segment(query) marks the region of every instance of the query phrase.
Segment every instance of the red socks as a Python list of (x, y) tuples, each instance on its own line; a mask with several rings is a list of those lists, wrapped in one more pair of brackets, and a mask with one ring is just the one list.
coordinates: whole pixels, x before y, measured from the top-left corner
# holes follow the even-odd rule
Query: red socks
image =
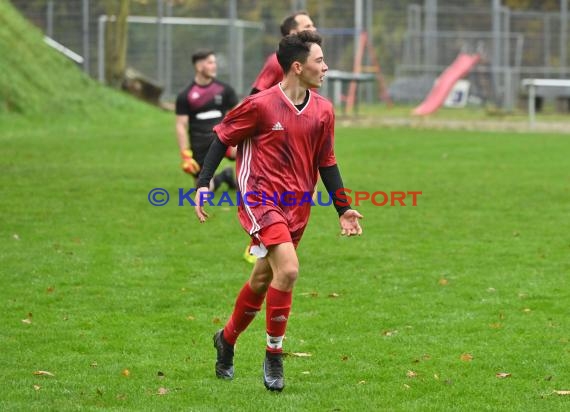
[(242, 288), (236, 300), (234, 310), (229, 320), (225, 326), (223, 335), (225, 340), (230, 344), (234, 345), (240, 333), (244, 331), (255, 317), (261, 308), (261, 306), (265, 297), (264, 294), (259, 295), (254, 292), (251, 288), (248, 281)]
[(281, 291), (269, 286), (266, 299), (266, 318), (267, 340), (267, 351), (274, 353), (282, 353), (282, 343), (288, 321), (292, 300), (292, 291), (287, 292)]
[(234, 346), (239, 335), (247, 328), (261, 308), (264, 299), (266, 298), (266, 320), (267, 342), (267, 351), (274, 353), (282, 353), (282, 343), (288, 321), (292, 300), (292, 291), (284, 292), (269, 286), (266, 297), (264, 294), (258, 295), (252, 289), (247, 281), (237, 297), (233, 313), (225, 326), (223, 335), (226, 342)]

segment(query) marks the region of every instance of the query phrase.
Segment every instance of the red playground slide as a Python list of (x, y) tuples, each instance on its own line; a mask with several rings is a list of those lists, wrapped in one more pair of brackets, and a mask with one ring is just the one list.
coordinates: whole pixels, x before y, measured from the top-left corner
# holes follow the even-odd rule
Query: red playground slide
[(443, 104), (456, 82), (467, 74), (480, 60), (480, 55), (476, 54), (471, 55), (463, 53), (460, 53), (453, 63), (444, 71), (436, 81), (430, 92), (421, 104), (413, 110), (412, 114), (417, 115), (427, 115), (433, 113)]

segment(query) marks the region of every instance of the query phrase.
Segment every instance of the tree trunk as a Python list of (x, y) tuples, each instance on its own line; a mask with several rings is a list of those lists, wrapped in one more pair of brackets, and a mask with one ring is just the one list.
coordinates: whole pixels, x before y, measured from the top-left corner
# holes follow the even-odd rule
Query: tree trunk
[(114, 88), (120, 88), (124, 79), (126, 67), (126, 61), (128, 25), (127, 20), (129, 13), (130, 0), (105, 0), (105, 4), (106, 12), (109, 17), (106, 27), (105, 36), (105, 77), (107, 84)]

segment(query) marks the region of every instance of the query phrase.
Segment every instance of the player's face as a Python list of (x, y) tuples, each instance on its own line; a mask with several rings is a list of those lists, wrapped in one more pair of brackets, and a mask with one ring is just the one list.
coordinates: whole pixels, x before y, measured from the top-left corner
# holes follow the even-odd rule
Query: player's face
[(294, 29), (290, 31), (290, 34), (296, 33), (307, 30), (310, 31), (315, 31), (317, 30), (313, 22), (309, 16), (305, 15), (298, 15), (294, 18), (297, 23), (297, 27)]
[(317, 44), (312, 44), (309, 55), (306, 61), (302, 66), (300, 77), (301, 82), (308, 88), (316, 88), (321, 87), (325, 74), (328, 68), (324, 60), (324, 56), (321, 47)]
[(205, 59), (201, 60), (196, 63), (196, 72), (202, 76), (207, 79), (212, 79), (216, 77), (217, 71), (217, 63), (215, 55), (210, 55)]

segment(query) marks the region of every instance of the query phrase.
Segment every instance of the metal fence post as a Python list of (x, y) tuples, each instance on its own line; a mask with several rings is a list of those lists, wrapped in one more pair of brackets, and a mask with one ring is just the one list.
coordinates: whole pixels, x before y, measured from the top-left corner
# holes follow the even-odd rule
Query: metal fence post
[(89, 74), (90, 56), (90, 45), (89, 41), (90, 37), (89, 28), (89, 20), (90, 16), (89, 11), (89, 0), (83, 0), (82, 5), (83, 12), (82, 13), (83, 17), (82, 22), (83, 44), (83, 57), (84, 59), (83, 64), (83, 68), (86, 73)]
[(499, 96), (502, 91), (502, 88), (500, 82), (499, 70), (501, 66), (501, 56), (502, 58), (501, 49), (501, 0), (493, 0), (492, 7), (492, 23), (493, 45), (492, 61), (491, 64), (492, 70), (493, 86), (495, 90), (495, 99), (498, 104), (499, 101)]
[(437, 24), (438, 4), (437, 0), (424, 0), (425, 17), (424, 32), (424, 65), (432, 67), (438, 65), (437, 35)]
[(157, 80), (159, 84), (164, 84), (164, 41), (163, 24), (162, 20), (164, 15), (163, 0), (157, 0), (157, 64)]
[[(365, 23), (365, 30), (367, 34), (368, 47), (370, 48), (374, 47), (373, 36), (373, 0), (366, 0)], [(373, 86), (365, 87), (366, 97), (366, 103), (372, 103), (374, 94), (373, 91)], [(365, 54), (365, 65), (371, 68), (372, 64), (370, 53), (369, 52)], [(364, 71), (367, 72), (367, 70)]]
[[(165, 94), (168, 96), (172, 94), (172, 87), (173, 65), (172, 33), (172, 24), (167, 24), (166, 29), (166, 36), (165, 69)], [(166, 13), (167, 19), (172, 17), (172, 2), (168, 1), (166, 8)]]
[[(237, 83), (238, 78), (237, 77), (236, 65), (237, 59), (237, 41), (238, 41), (236, 28), (237, 12), (237, 0), (229, 0), (228, 7), (229, 8), (228, 12), (229, 18), (228, 33), (229, 39), (228, 43), (229, 47), (228, 53), (229, 57), (229, 71), (230, 83), (234, 88)], [(243, 92), (238, 89), (238, 93)]]
[(98, 20), (98, 79), (100, 83), (105, 83), (105, 26), (109, 18), (105, 15), (101, 15)]
[(46, 12), (46, 33), (48, 37), (53, 38), (53, 21), (54, 15), (53, 8), (54, 4), (53, 0), (49, 0), (47, 3)]
[(510, 22), (511, 18), (510, 9), (507, 7), (502, 7), (503, 17), (504, 19), (502, 23), (503, 51), (502, 49), (503, 59), (502, 64), (504, 71), (504, 78), (505, 90), (503, 102), (504, 102), (504, 107), (507, 111), (511, 111), (513, 109), (515, 98), (515, 87), (513, 89), (511, 68), (510, 49)]
[(567, 46), (568, 14), (568, 0), (561, 0), (561, 9), (560, 14), (561, 18), (560, 31), (560, 64), (561, 68), (566, 68), (567, 64)]
[(354, 31), (354, 52), (353, 56), (357, 57), (356, 56), (358, 52), (360, 40), (360, 36), (363, 30), (363, 0), (355, 0), (354, 7), (354, 19), (355, 17), (354, 26), (355, 30)]

